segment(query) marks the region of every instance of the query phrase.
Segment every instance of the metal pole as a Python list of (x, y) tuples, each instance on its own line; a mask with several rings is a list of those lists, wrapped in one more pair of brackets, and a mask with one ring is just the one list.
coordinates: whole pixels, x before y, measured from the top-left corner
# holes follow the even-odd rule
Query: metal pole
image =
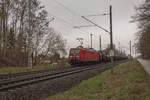
[(112, 25), (112, 6), (110, 4), (110, 49), (113, 50), (113, 38)]
[[(110, 49), (112, 53), (111, 58), (111, 62), (113, 67), (113, 62), (114, 58), (113, 60), (114, 52), (113, 48), (114, 50), (113, 45), (113, 38), (112, 25), (112, 6), (110, 4)], [(112, 68), (111, 72), (113, 75), (114, 72)]]
[(101, 43), (102, 45), (101, 40), (101, 34), (100, 36), (100, 51), (102, 50), (102, 46)]
[(132, 54), (134, 57), (134, 46), (132, 46)]
[(132, 52), (131, 40), (130, 43), (130, 57)]
[(118, 44), (119, 51), (119, 55), (121, 55), (120, 45), (120, 41)]
[(91, 38), (91, 49), (92, 47), (92, 38), (93, 34), (90, 34)]

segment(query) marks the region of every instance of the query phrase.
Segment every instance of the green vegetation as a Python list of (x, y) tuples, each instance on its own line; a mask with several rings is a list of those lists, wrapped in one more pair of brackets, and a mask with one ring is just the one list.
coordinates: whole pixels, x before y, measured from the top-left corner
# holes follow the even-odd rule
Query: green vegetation
[[(58, 65), (55, 66), (49, 65), (46, 66), (34, 66), (32, 69), (28, 67), (4, 67), (0, 68), (0, 74), (8, 74), (22, 72), (35, 71), (41, 70), (45, 70), (54, 69), (61, 68), (59, 67), (60, 65), (56, 66)], [(63, 67), (67, 67), (67, 65), (61, 65), (62, 68)]]
[(41, 70), (43, 70), (53, 68), (49, 66), (36, 66), (32, 68), (32, 69), (28, 67), (6, 67), (0, 68), (0, 74), (8, 74), (20, 72), (34, 71)]
[(64, 93), (60, 93), (57, 95), (50, 97), (44, 100), (150, 100), (150, 79), (146, 72), (143, 69), (139, 63), (135, 60), (128, 62), (120, 65), (114, 68), (114, 75), (113, 73), (112, 75), (110, 70), (106, 71), (95, 77), (88, 80), (84, 81), (76, 87), (69, 90)]

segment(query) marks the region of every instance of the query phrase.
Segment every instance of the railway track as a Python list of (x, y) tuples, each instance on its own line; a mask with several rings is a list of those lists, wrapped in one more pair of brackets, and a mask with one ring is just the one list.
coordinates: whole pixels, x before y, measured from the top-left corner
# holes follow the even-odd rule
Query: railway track
[[(89, 70), (93, 70), (99, 68), (101, 70), (105, 70), (111, 68), (110, 66), (110, 62), (109, 64), (101, 64), (103, 65), (98, 64), (93, 66), (92, 64), (92, 66), (88, 66), (73, 68), (67, 69), (69, 70), (64, 70), (56, 72), (47, 71), (38, 73), (34, 73), (33, 75), (33, 73), (28, 75), (27, 74), (23, 74), (16, 77), (10, 79), (2, 80), (0, 82), (0, 92), (8, 91), (11, 90), (15, 90), (15, 89), (23, 87), (29, 85), (40, 82), (52, 79), (58, 78), (69, 75), (73, 74), (78, 73)], [(121, 63), (126, 61), (122, 61), (120, 62), (115, 62), (114, 65), (120, 64)]]
[[(57, 68), (55, 69), (44, 70), (34, 71), (22, 72), (9, 74), (4, 74), (0, 75), (0, 80), (4, 80), (2, 79), (6, 80), (4, 79), (9, 79), (18, 77), (27, 75), (31, 74), (29, 75), (34, 74), (32, 75), (46, 72), (53, 72), (57, 71)], [(64, 70), (69, 68), (67, 67), (65, 68), (59, 68), (59, 70)], [(70, 69), (70, 66), (69, 67)]]

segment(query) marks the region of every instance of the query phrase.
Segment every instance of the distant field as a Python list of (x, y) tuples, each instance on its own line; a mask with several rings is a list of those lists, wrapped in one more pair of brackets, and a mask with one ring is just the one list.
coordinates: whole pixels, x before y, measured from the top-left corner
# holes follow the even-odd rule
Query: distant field
[(60, 93), (54, 96), (50, 97), (44, 100), (150, 100), (150, 78), (147, 74), (143, 69), (141, 65), (135, 60), (132, 61), (128, 62), (120, 65), (114, 68), (114, 74), (112, 74), (110, 70), (106, 71), (95, 77), (88, 80), (84, 81), (76, 87), (75, 87), (64, 93)]

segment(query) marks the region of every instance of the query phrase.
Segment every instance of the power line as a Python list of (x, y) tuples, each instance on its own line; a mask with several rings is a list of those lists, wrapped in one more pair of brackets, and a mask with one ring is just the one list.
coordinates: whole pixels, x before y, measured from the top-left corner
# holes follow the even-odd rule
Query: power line
[[(75, 26), (71, 23), (70, 23), (67, 21), (61, 18), (54, 15), (50, 13), (49, 14), (62, 22), (69, 25), (70, 26), (74, 27)], [(82, 29), (77, 29), (81, 32), (83, 32), (80, 34), (91, 34), (85, 31), (80, 30)]]
[[(54, 1), (59, 5), (61, 6), (73, 15), (75, 15), (80, 18), (80, 19), (86, 23), (90, 24), (88, 22), (84, 21), (81, 17), (81, 15), (72, 10), (68, 7), (61, 3), (56, 0), (52, 0)], [(75, 25), (72, 24), (63, 19), (56, 16), (52, 14), (51, 15), (53, 16), (67, 24), (74, 27)], [(81, 29), (77, 29), (83, 32), (81, 33), (88, 34), (86, 33), (91, 34), (89, 32), (83, 31)]]
[(78, 18), (86, 23), (87, 23), (89, 22), (85, 22), (80, 16), (82, 16), (76, 12), (72, 10), (68, 7), (64, 5), (64, 4), (57, 1), (58, 0), (52, 0), (54, 1), (59, 5), (61, 6), (73, 15), (78, 16), (76, 17), (80, 17)]
[(89, 15), (84, 16), (87, 17), (93, 17), (96, 16), (94, 17), (99, 16), (105, 16), (110, 14), (105, 13), (103, 14), (99, 14)]
[(57, 19), (71, 26), (75, 26), (74, 25), (61, 18), (54, 15), (50, 13), (48, 13)]
[[(63, 4), (57, 1), (58, 0), (52, 0), (54, 1), (59, 5), (61, 6), (73, 15), (74, 15), (78, 16), (82, 21), (84, 20), (80, 17), (81, 15), (75, 12)], [(48, 13), (57, 19), (73, 27), (76, 25), (74, 25), (71, 23), (70, 23), (67, 21), (61, 18), (54, 15), (50, 13)], [(83, 33), (81, 34), (90, 34), (90, 33), (86, 31), (82, 31), (81, 29), (77, 29), (81, 32)], [(89, 22), (83, 21), (87, 23)]]
[(80, 16), (78, 15), (80, 14), (78, 14), (63, 4), (57, 1), (58, 0), (52, 0), (54, 1), (59, 5), (61, 6), (69, 12), (74, 15)]
[[(63, 4), (63, 3), (57, 1), (57, 0), (52, 0), (59, 5), (61, 6), (73, 15), (75, 15), (80, 18), (82, 21), (84, 21), (84, 22), (89, 24), (89, 22), (85, 21), (81, 18), (81, 15), (77, 13), (71, 9)], [(54, 15), (53, 16), (55, 17), (61, 21), (71, 26), (73, 26), (74, 27), (74, 25), (66, 21), (66, 20), (62, 19)], [(98, 15), (92, 15), (93, 16), (107, 15), (107, 14), (98, 14)], [(103, 28), (102, 28), (104, 31), (109, 32)], [(90, 33), (86, 32), (86, 35), (87, 33), (90, 34)], [(81, 31), (79, 28), (78, 30), (80, 30)], [(85, 33), (85, 31), (84, 32)], [(51, 14), (52, 15), (52, 14)], [(83, 31), (82, 31), (83, 32)]]
[(98, 25), (90, 20), (83, 16), (81, 17), (83, 18), (89, 22), (93, 24), (99, 28), (103, 30), (108, 33), (110, 33), (110, 32)]
[(74, 28), (79, 28), (90, 27), (95, 27), (95, 25), (87, 25), (85, 26), (74, 26)]

